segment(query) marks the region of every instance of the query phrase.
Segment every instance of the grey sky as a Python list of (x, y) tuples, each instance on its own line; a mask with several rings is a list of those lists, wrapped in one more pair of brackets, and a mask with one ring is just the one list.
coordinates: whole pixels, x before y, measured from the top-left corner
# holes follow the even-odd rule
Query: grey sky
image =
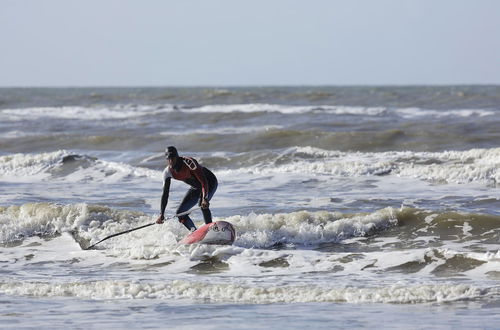
[(146, 1), (116, 0), (0, 0), (0, 86), (96, 86), (303, 85), (500, 84), (500, 0), (347, 0), (343, 1), (329, 0), (255, 0), (249, 1), (227, 0), (150, 0)]

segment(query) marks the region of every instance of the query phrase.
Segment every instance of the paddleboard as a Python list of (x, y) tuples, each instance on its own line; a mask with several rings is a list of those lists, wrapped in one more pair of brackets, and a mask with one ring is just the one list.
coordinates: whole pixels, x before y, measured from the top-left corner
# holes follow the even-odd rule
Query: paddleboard
[(236, 237), (236, 233), (234, 227), (229, 222), (223, 221), (217, 221), (207, 224), (206, 224), (191, 233), (179, 242), (181, 244), (194, 244), (192, 243), (208, 244), (231, 245), (234, 241)]

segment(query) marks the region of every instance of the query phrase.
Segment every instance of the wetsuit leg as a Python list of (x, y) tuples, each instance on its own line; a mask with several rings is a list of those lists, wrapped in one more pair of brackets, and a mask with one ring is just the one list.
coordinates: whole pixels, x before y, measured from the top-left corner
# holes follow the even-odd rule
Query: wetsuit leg
[[(207, 197), (208, 200), (210, 201), (216, 191), (216, 190), (218, 186), (218, 182), (214, 174), (210, 172), (209, 173), (205, 173), (209, 186), (209, 193)], [(211, 212), (209, 208), (205, 209), (202, 209), (202, 213), (204, 218), (205, 223), (207, 224), (212, 222), (212, 217)]]
[[(193, 207), (197, 204), (199, 198), (200, 192), (197, 188), (190, 188), (186, 194), (177, 210), (177, 214), (187, 211)], [(179, 217), (179, 221), (189, 230), (196, 229), (196, 227), (191, 219), (188, 214), (183, 216)]]
[(205, 223), (207, 224), (212, 222), (212, 217), (211, 212), (209, 208), (205, 209), (202, 209), (202, 212)]

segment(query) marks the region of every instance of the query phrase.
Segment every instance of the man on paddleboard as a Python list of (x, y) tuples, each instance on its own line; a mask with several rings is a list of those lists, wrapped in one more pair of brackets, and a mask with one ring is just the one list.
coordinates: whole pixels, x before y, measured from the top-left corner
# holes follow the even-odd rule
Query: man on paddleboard
[[(169, 164), (163, 172), (163, 192), (161, 200), (161, 213), (155, 223), (161, 224), (164, 220), (164, 214), (168, 201), (170, 186), (172, 178), (182, 181), (191, 186), (177, 210), (176, 214), (182, 213), (192, 208), (198, 203), (201, 207), (205, 223), (212, 223), (212, 216), (209, 207), (209, 203), (218, 186), (217, 178), (212, 172), (198, 163), (194, 158), (188, 157), (179, 157), (177, 150), (174, 146), (169, 146), (166, 150), (165, 155)], [(197, 230), (189, 215), (184, 215), (179, 217), (179, 221), (190, 231)]]

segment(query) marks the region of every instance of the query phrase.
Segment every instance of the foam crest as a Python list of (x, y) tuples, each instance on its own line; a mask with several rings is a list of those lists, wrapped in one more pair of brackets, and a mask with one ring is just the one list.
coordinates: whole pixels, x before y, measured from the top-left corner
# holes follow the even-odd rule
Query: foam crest
[(49, 176), (48, 171), (58, 165), (64, 157), (68, 155), (68, 152), (61, 150), (53, 152), (34, 154), (21, 154), (21, 153), (3, 156), (0, 156), (0, 177), (3, 180), (7, 180), (12, 179), (19, 180), (19, 177), (25, 177), (38, 176), (42, 178)]
[(132, 118), (160, 113), (173, 111), (173, 107), (168, 105), (154, 106), (143, 105), (139, 106), (131, 105), (117, 105), (112, 107), (97, 106), (97, 107), (70, 106), (56, 107), (39, 107), (15, 109), (8, 109), (0, 110), (0, 115), (6, 119), (11, 121), (28, 120), (37, 120), (45, 118), (73, 119), (88, 120), (121, 119)]
[(479, 298), (498, 293), (494, 288), (487, 288), (483, 289), (469, 284), (432, 284), (410, 285), (393, 285), (361, 288), (355, 287), (334, 287), (310, 285), (295, 286), (291, 285), (271, 286), (252, 286), (236, 284), (193, 282), (178, 280), (164, 283), (153, 283), (118, 281), (70, 282), (64, 283), (42, 282), (35, 283), (21, 282), (0, 282), (0, 291), (4, 294), (43, 297), (76, 297), (84, 299), (183, 299), (221, 302), (266, 304), (273, 303), (308, 303), (331, 302), (366, 303), (414, 303), (447, 302)]
[[(245, 248), (265, 248), (279, 245), (308, 246), (314, 246), (326, 242), (338, 242), (344, 239), (370, 235), (397, 225), (396, 214), (392, 208), (388, 208), (367, 214), (347, 215), (323, 211), (319, 212), (295, 212), (287, 214), (252, 214), (245, 216), (238, 215), (221, 219), (230, 222), (236, 227), (237, 237), (234, 246), (202, 245), (196, 244), (185, 246), (176, 244), (186, 233), (185, 228), (176, 221), (168, 221), (161, 226), (157, 226), (140, 232), (133, 232), (102, 243), (99, 247), (106, 250), (107, 256), (120, 257), (130, 259), (154, 259), (164, 255), (182, 254), (192, 260), (198, 260), (208, 257), (222, 259), (242, 253)], [(80, 236), (90, 238), (89, 244), (94, 243), (103, 237), (140, 225), (142, 223), (129, 221), (124, 223), (114, 222), (103, 223), (101, 227), (90, 228)]]
[[(369, 235), (396, 225), (397, 219), (393, 208), (387, 208), (368, 214), (344, 215), (340, 213), (303, 211), (284, 214), (252, 214), (245, 216), (234, 216), (222, 219), (232, 223), (236, 228), (238, 234), (235, 245), (241, 247), (270, 247), (278, 244), (307, 245), (316, 245), (323, 242), (337, 242), (347, 238)], [(82, 245), (89, 245), (109, 235), (136, 227), (144, 223), (151, 222), (151, 218), (143, 213), (124, 210), (117, 210), (99, 205), (79, 204), (61, 205), (46, 203), (30, 203), (19, 206), (0, 207), (0, 242), (7, 243), (38, 235), (54, 235), (66, 232), (73, 232)], [(184, 227), (174, 221), (169, 221), (161, 226), (156, 226), (147, 231), (131, 233), (103, 243), (101, 246), (109, 250), (108, 254), (136, 259), (150, 259), (169, 252), (185, 233)], [(207, 255), (207, 251), (190, 251), (191, 256)], [(216, 251), (213, 255), (232, 254), (241, 252)]]
[(137, 221), (144, 221), (145, 217), (144, 213), (122, 210), (115, 210), (107, 207), (96, 205), (90, 205), (85, 203), (65, 205), (60, 205), (49, 203), (30, 203), (17, 206), (0, 207), (0, 243), (8, 243), (37, 235), (48, 236), (56, 235), (65, 232), (69, 232), (78, 231), (79, 238), (89, 240), (104, 236), (109, 232), (129, 229)]
[(181, 110), (184, 111), (206, 113), (225, 113), (240, 112), (245, 113), (268, 112), (277, 112), (283, 114), (294, 114), (317, 113), (323, 113), (339, 115), (356, 115), (377, 116), (387, 112), (386, 108), (382, 107), (364, 107), (342, 106), (320, 105), (322, 106), (298, 106), (274, 104), (268, 104), (255, 103), (251, 104), (208, 105), (196, 108)]
[(491, 116), (495, 114), (495, 110), (483, 109), (467, 109), (445, 110), (439, 110), (416, 108), (402, 108), (390, 109), (386, 107), (373, 107), (353, 106), (331, 105), (304, 105), (306, 106), (258, 103), (252, 103), (248, 104), (229, 104), (209, 105), (188, 109), (183, 109), (180, 111), (207, 113), (225, 113), (240, 112), (245, 113), (268, 112), (277, 112), (283, 114), (294, 114), (319, 113), (337, 115), (370, 116), (370, 117), (394, 114), (400, 117), (408, 119), (417, 119), (423, 117), (445, 118), (448, 117), (461, 117), (465, 118), (472, 117), (480, 117)]
[(344, 239), (369, 235), (396, 225), (397, 219), (394, 211), (391, 207), (367, 214), (347, 215), (323, 211), (317, 212), (310, 212), (304, 211), (285, 214), (251, 214), (247, 216), (234, 216), (223, 219), (234, 224), (238, 234), (236, 245), (247, 247), (270, 247), (278, 244), (309, 245), (315, 245), (325, 242), (338, 242)]
[(59, 232), (76, 228), (88, 217), (88, 210), (86, 205), (82, 204), (63, 206), (46, 203), (34, 203), (32, 204), (26, 204), (19, 206), (0, 207), (0, 243), (6, 243), (36, 235), (53, 235)]
[(447, 117), (482, 117), (494, 115), (496, 113), (492, 110), (480, 109), (469, 109), (447, 110), (435, 110), (415, 108), (404, 108), (402, 109), (397, 109), (396, 112), (399, 115), (404, 118), (432, 117), (440, 118)]
[[(217, 134), (223, 135), (228, 134), (240, 134), (257, 133), (281, 129), (283, 128), (283, 126), (277, 125), (263, 125), (261, 126), (254, 126), (232, 127), (228, 126), (222, 127), (217, 129)], [(215, 131), (211, 128), (207, 128), (187, 129), (183, 128), (175, 132), (175, 135), (183, 135), (188, 136), (196, 134), (209, 134), (213, 135)], [(169, 131), (163, 132), (159, 135), (167, 136), (171, 136), (173, 128), (169, 128)]]
[(15, 182), (24, 181), (31, 181), (35, 179), (57, 178), (75, 182), (92, 180), (102, 182), (116, 182), (127, 178), (144, 177), (152, 178), (156, 180), (161, 178), (161, 172), (145, 168), (137, 167), (124, 163), (101, 160), (85, 155), (73, 154), (65, 150), (54, 151), (54, 152), (35, 154), (16, 154), (4, 156), (0, 156), (0, 177), (2, 180)]
[(397, 165), (401, 164), (397, 169), (396, 173), (401, 176), (417, 177), (424, 180), (442, 182), (464, 183), (482, 181), (500, 183), (500, 148), (494, 148), (490, 149), (473, 149), (465, 151), (448, 151), (440, 153), (415, 153), (415, 156), (409, 157), (402, 157), (397, 160)]
[(100, 160), (98, 160), (95, 172), (100, 172), (111, 171), (115, 177), (109, 179), (118, 180), (129, 177), (143, 177), (152, 178), (156, 180), (161, 180), (161, 171), (151, 170), (151, 169), (133, 166), (125, 163)]
[(469, 109), (439, 110), (416, 108), (400, 108), (353, 106), (333, 105), (294, 105), (259, 103), (245, 103), (243, 104), (219, 104), (194, 107), (179, 106), (168, 104), (145, 105), (121, 104), (110, 106), (99, 105), (91, 106), (32, 107), (28, 108), (6, 109), (0, 110), (0, 118), (5, 121), (37, 120), (46, 119), (100, 120), (134, 118), (178, 111), (185, 113), (202, 113), (206, 114), (219, 113), (257, 113), (264, 112), (285, 114), (283, 115), (320, 114), (375, 117), (394, 115), (406, 119), (416, 119), (430, 117), (439, 119), (448, 117), (465, 118), (476, 117), (480, 118), (495, 115), (497, 111), (490, 109)]
[(221, 171), (226, 174), (231, 172), (250, 173), (262, 175), (269, 175), (283, 173), (309, 173), (348, 177), (392, 175), (415, 178), (427, 181), (447, 183), (491, 182), (500, 183), (500, 148), (482, 149), (473, 149), (465, 151), (425, 152), (387, 152), (373, 153), (329, 151), (311, 147), (295, 147), (284, 150), (280, 155), (274, 157), (274, 162), (261, 163), (256, 166), (231, 170)]

